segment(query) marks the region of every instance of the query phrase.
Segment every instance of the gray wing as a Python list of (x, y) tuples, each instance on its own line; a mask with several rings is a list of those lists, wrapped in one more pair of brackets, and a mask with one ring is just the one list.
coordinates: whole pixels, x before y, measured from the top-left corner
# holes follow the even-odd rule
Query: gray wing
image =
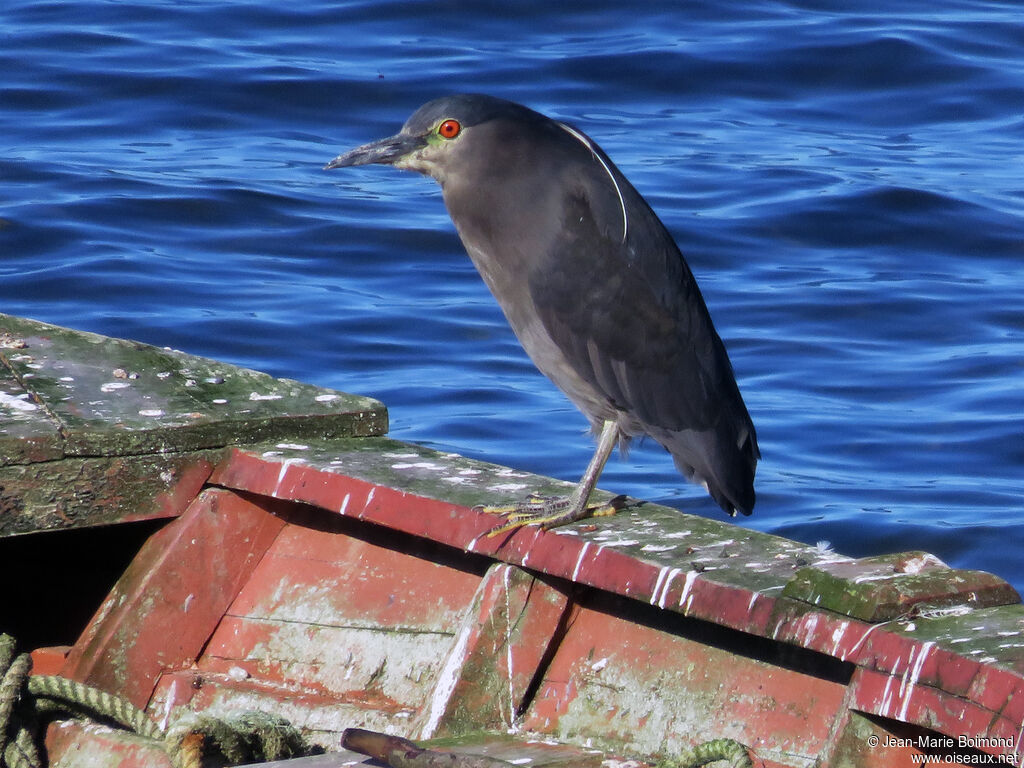
[[(528, 277), (530, 292), (546, 330), (580, 376), (600, 391), (616, 409), (629, 413), (672, 453), (680, 469), (713, 485), (717, 474), (722, 485), (737, 489), (709, 489), (723, 507), (748, 511), (753, 504), (752, 477), (758, 454), (753, 426), (737, 386), (725, 348), (714, 328), (697, 283), (668, 231), (642, 198), (620, 174), (616, 174), (622, 203), (609, 179), (596, 174), (570, 186), (562, 207), (564, 227)], [(627, 215), (627, 239), (622, 242), (622, 205)]]
[(563, 233), (529, 276), (529, 288), (545, 328), (581, 376), (604, 393), (610, 402), (650, 425), (670, 430), (709, 429), (721, 418), (723, 406), (739, 396), (726, 351), (715, 330), (694, 277), (664, 227), (642, 200), (628, 205), (629, 230), (626, 244), (621, 242), (621, 231), (596, 224), (616, 220), (614, 211), (601, 210), (579, 190), (565, 201)]

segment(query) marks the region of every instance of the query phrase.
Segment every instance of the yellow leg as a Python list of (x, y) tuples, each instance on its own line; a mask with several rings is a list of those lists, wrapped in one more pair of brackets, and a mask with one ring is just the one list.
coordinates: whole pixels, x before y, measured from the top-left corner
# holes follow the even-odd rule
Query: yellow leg
[(538, 525), (545, 531), (587, 517), (612, 515), (624, 505), (625, 497), (619, 496), (605, 504), (595, 507), (588, 507), (589, 497), (618, 439), (618, 428), (614, 421), (604, 421), (596, 450), (583, 476), (570, 496), (548, 498), (535, 495), (520, 503), (504, 507), (482, 507), (484, 511), (505, 516), (507, 521), (488, 532), (488, 536), (494, 536), (529, 525)]

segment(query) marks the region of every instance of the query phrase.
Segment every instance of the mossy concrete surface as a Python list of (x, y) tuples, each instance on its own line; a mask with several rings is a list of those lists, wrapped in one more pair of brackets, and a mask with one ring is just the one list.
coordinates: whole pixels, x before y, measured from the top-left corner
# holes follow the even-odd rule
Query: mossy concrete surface
[[(328, 390), (164, 348), (72, 330), (0, 314), (0, 465), (65, 456), (111, 456), (194, 450), (254, 442), (384, 434), (387, 429), (387, 409), (374, 399)], [(39, 447), (26, 448), (26, 441)]]
[(783, 595), (869, 622), (889, 621), (908, 614), (920, 605), (931, 611), (955, 606), (978, 608), (1020, 604), (1020, 597), (1010, 584), (988, 572), (951, 569), (931, 554), (917, 551), (891, 554), (851, 561), (838, 561), (802, 568), (786, 585)]
[(376, 400), (329, 390), (168, 349), (59, 327), (41, 322), (0, 314), (0, 535), (115, 522), (143, 517), (172, 515), (181, 510), (168, 500), (179, 494), (181, 477), (206, 477), (225, 446), (259, 442), (292, 443), (306, 440), (379, 435), (387, 431), (387, 410)]

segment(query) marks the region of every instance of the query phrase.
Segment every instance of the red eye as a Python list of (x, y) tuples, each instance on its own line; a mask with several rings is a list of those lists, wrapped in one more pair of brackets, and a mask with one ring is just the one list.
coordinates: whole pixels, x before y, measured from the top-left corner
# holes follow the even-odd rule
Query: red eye
[(454, 119), (447, 119), (438, 126), (437, 131), (439, 135), (447, 139), (452, 139), (459, 135), (462, 129), (461, 123)]

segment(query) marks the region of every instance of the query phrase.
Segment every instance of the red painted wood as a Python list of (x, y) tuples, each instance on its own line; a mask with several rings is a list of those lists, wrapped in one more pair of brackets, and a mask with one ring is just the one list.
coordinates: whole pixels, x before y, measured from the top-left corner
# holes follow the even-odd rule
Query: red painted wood
[(173, 480), (169, 489), (155, 498), (151, 507), (136, 514), (124, 516), (123, 523), (162, 517), (176, 517), (182, 514), (195, 499), (211, 475), (214, 466), (209, 460), (199, 459), (193, 464), (186, 466)]
[[(253, 452), (235, 448), (229, 451), (225, 460), (216, 469), (211, 477), (213, 483), (276, 498), (303, 502), (353, 518), (370, 521), (401, 531), (464, 548), (467, 543), (485, 533), (494, 526), (494, 517), (458, 506), (446, 501), (422, 497), (302, 463), (269, 459)], [(501, 538), (481, 540), (497, 548)]]
[[(290, 621), (307, 621), (325, 624), (355, 623), (384, 630), (397, 627), (436, 632), (454, 632), (479, 582), (478, 574), (444, 565), (404, 552), (357, 538), (290, 524), (284, 530), (229, 609), (229, 615), (271, 620), (282, 617)], [(294, 615), (300, 604), (305, 605), (302, 616)]]
[(938, 607), (970, 605), (976, 608), (1020, 604), (1020, 596), (1007, 582), (990, 573), (979, 571), (953, 570), (929, 553), (912, 551), (855, 559), (839, 559), (800, 569), (786, 585), (782, 595), (873, 623), (893, 620), (906, 615), (919, 605), (933, 609)]
[(593, 609), (579, 608), (568, 622), (568, 630), (544, 676), (538, 693), (526, 717), (525, 729), (575, 739), (592, 739), (596, 746), (616, 744), (639, 754), (660, 753), (666, 755), (709, 738), (731, 737), (749, 745), (760, 758), (784, 765), (801, 765), (817, 756), (828, 742), (845, 693), (844, 686), (732, 654), (703, 643)]
[(55, 675), (59, 673), (65, 662), (70, 646), (49, 646), (35, 649), (31, 651), (32, 667), (32, 675)]
[[(352, 725), (406, 732), (428, 698), (480, 582), (480, 573), (432, 560), (436, 546), (419, 553), (416, 540), (401, 542), (402, 550), (396, 549), (384, 535), (369, 540), (335, 530), (321, 519), (314, 528), (290, 523), (283, 528), (230, 606), (193, 670), (162, 675), (150, 709), (173, 721), (182, 705), (225, 712), (260, 707), (280, 713), (330, 746), (344, 728)], [(296, 520), (295, 509), (280, 510), (283, 517)]]
[(883, 720), (870, 719), (856, 712), (848, 711), (841, 719), (836, 735), (826, 751), (814, 765), (818, 768), (919, 768), (923, 765), (934, 766), (941, 768), (962, 768), (964, 763), (952, 760), (948, 750), (944, 753), (933, 750), (923, 751), (915, 746), (919, 739), (938, 735), (933, 732)]
[(283, 526), (283, 522), (256, 505), (228, 491), (206, 491), (185, 512), (147, 541), (69, 654), (60, 674), (124, 696), (139, 706), (146, 706), (160, 672), (192, 664), (226, 609)]
[(79, 720), (63, 720), (50, 725), (46, 732), (45, 745), (50, 765), (86, 765), (96, 768), (172, 768), (172, 763), (160, 743), (140, 738), (123, 730), (99, 727)]
[[(1006, 739), (1013, 744), (1020, 744), (1020, 722), (993, 713), (964, 698), (957, 697), (927, 685), (913, 683), (913, 676), (891, 676), (864, 669), (858, 669), (851, 683), (851, 708), (902, 722), (913, 723), (955, 738), (962, 736), (972, 739), (983, 738), (976, 747), (981, 751), (998, 756), (1013, 757), (1013, 749), (1007, 749), (991, 740)], [(1008, 764), (1018, 764), (1018, 758)]]
[[(579, 536), (527, 528), (507, 537), (488, 538), (482, 535), (493, 525), (493, 517), (469, 509), (356, 479), (309, 464), (290, 463), (236, 448), (214, 474), (215, 481), (255, 492), (319, 505), (345, 515), (387, 526), (625, 596), (689, 616), (833, 656), (887, 676), (900, 677), (924, 643), (899, 631), (902, 625), (869, 624), (770, 593), (755, 591), (729, 582), (728, 569), (698, 573), (656, 565), (610, 547), (599, 546)], [(975, 706), (1024, 724), (1023, 670), (977, 662), (952, 650), (932, 650), (917, 673), (922, 684), (951, 686), (953, 694), (976, 698)]]
[(524, 704), (527, 692), (550, 646), (556, 641), (558, 628), (568, 604), (567, 595), (523, 570), (506, 564), (496, 564), (487, 573), (461, 627), (429, 702), (413, 731), (418, 738), (432, 738), (488, 729), (501, 731), (512, 728)]

